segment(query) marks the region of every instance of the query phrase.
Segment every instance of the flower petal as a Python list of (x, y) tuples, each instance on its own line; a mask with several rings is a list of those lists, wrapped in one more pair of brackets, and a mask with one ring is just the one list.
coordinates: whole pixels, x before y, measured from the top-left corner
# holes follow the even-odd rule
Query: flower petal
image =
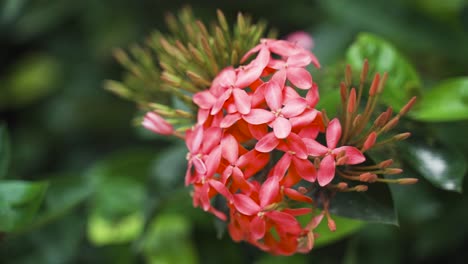
[(327, 153), (329, 150), (328, 148), (322, 145), (318, 142), (316, 140), (307, 138), (302, 138), (303, 141), (307, 147), (307, 149), (308, 155), (312, 156), (317, 157), (321, 156)]
[(236, 209), (241, 213), (245, 215), (254, 215), (258, 213), (261, 209), (259, 205), (253, 200), (248, 196), (244, 194), (234, 194), (232, 200)]
[(320, 166), (317, 175), (317, 179), (320, 186), (324, 186), (330, 183), (333, 179), (335, 175), (335, 168), (336, 170), (334, 157), (332, 155), (328, 155), (320, 162)]
[(269, 81), (267, 84), (265, 91), (265, 99), (267, 104), (272, 111), (276, 111), (280, 109), (281, 109), (283, 102), (282, 89), (280, 85), (276, 82), (274, 81)]
[(222, 145), (222, 155), (231, 165), (235, 164), (238, 158), (239, 145), (236, 139), (232, 135), (228, 134), (226, 135), (225, 135), (221, 143)]
[(211, 110), (211, 115), (215, 115), (216, 114), (223, 108), (224, 104), (230, 97), (232, 93), (232, 89), (228, 89), (224, 91), (222, 95), (218, 98), (217, 99)]
[(198, 153), (200, 149), (203, 139), (203, 135), (204, 133), (203, 128), (201, 125), (197, 125), (190, 134), (191, 136), (189, 140), (187, 140), (188, 147), (191, 153)]
[(258, 141), (255, 146), (255, 149), (260, 152), (266, 153), (270, 152), (278, 146), (279, 142), (279, 141), (274, 134), (270, 132)]
[(274, 133), (277, 138), (279, 139), (283, 139), (287, 137), (288, 137), (291, 132), (292, 128), (291, 123), (286, 118), (282, 117), (277, 117), (273, 122), (272, 124)]
[(264, 237), (265, 235), (266, 229), (266, 225), (265, 220), (257, 216), (255, 216), (252, 220), (250, 225), (251, 237), (254, 241), (258, 240)]
[(292, 161), (297, 172), (302, 178), (310, 182), (315, 182), (315, 181), (317, 177), (317, 173), (315, 167), (313, 163), (307, 159), (303, 160), (304, 159), (294, 158), (293, 157)]
[(233, 114), (229, 114), (224, 117), (221, 122), (220, 125), (221, 128), (226, 128), (230, 127), (239, 120), (241, 119), (241, 115), (239, 113), (235, 113)]
[(250, 113), (246, 114), (248, 115), (243, 115), (243, 119), (248, 123), (254, 125), (258, 125), (268, 123), (274, 120), (275, 116), (273, 113), (267, 110), (263, 109), (251, 109)]
[(199, 92), (193, 95), (193, 102), (202, 109), (209, 109), (214, 105), (216, 101), (216, 97), (212, 95), (210, 91), (206, 90), (206, 91)]
[(287, 79), (294, 85), (298, 88), (303, 89), (310, 89), (312, 86), (312, 77), (310, 73), (305, 69), (303, 68), (294, 67), (290, 67), (288, 68), (287, 69)]
[(334, 149), (332, 153), (337, 154), (343, 151), (345, 152), (345, 156), (347, 157), (347, 161), (346, 164), (352, 165), (361, 163), (365, 161), (366, 159), (365, 157), (360, 150), (354, 147), (348, 146), (344, 146)]
[(238, 112), (242, 114), (247, 114), (250, 112), (251, 108), (251, 98), (247, 93), (247, 92), (241, 89), (233, 89), (233, 92), (234, 102), (236, 106)]
[(285, 117), (289, 118), (297, 116), (304, 112), (304, 111), (307, 106), (307, 101), (303, 98), (300, 97), (289, 100), (288, 101), (282, 109), (281, 112)]
[(163, 135), (171, 135), (174, 131), (173, 126), (164, 119), (159, 115), (153, 112), (148, 112), (145, 116), (143, 121), (142, 124), (145, 128), (155, 133)]
[(295, 156), (301, 159), (307, 159), (308, 155), (307, 152), (307, 147), (302, 138), (296, 134), (295, 133), (291, 133), (287, 139), (287, 144), (290, 150), (294, 152), (295, 152)]
[(194, 166), (197, 173), (204, 174), (208, 171), (207, 170), (205, 163), (197, 156), (193, 156), (195, 157), (192, 157), (192, 161)]
[(336, 147), (341, 137), (342, 129), (339, 120), (335, 118), (329, 122), (326, 132), (326, 140), (328, 148), (333, 149)]
[(264, 208), (277, 200), (279, 193), (279, 178), (274, 176), (269, 178), (262, 184), (259, 193), (260, 207)]

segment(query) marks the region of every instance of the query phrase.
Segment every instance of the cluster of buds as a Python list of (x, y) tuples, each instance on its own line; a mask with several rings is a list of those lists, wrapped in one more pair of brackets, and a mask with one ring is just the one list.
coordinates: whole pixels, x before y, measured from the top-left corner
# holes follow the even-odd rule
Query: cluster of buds
[[(311, 64), (320, 68), (319, 63), (314, 54), (295, 43), (282, 40), (262, 39), (261, 43), (246, 53), (241, 62), (250, 61), (238, 67), (227, 67), (216, 76), (209, 89), (193, 94), (193, 102), (198, 109), (195, 125), (184, 132), (177, 130), (165, 119), (158, 114), (166, 113), (160, 109), (145, 116), (143, 126), (156, 133), (184, 138), (189, 151), (187, 155), (188, 165), (184, 183), (193, 187), (193, 204), (225, 221), (229, 221), (228, 230), (234, 241), (246, 241), (272, 254), (289, 255), (297, 252), (306, 253), (312, 249), (316, 235), (314, 230), (323, 218), (327, 219), (330, 230), (334, 231), (336, 226), (328, 211), (329, 200), (323, 195), (316, 199), (321, 190), (344, 191), (367, 191), (367, 183), (377, 182), (414, 183), (415, 179), (386, 179), (378, 174), (398, 174), (401, 169), (389, 168), (393, 160), (387, 160), (375, 165), (363, 165), (366, 160), (365, 152), (374, 147), (408, 137), (409, 133), (400, 134), (377, 143), (377, 138), (395, 126), (401, 116), (407, 112), (414, 102), (414, 98), (393, 118), (391, 108), (379, 115), (371, 127), (367, 126), (375, 109), (378, 96), (382, 91), (386, 77), (381, 78), (377, 73), (372, 83), (364, 112), (358, 113), (369, 64), (365, 62), (358, 89), (351, 88), (351, 70), (347, 68), (346, 81), (341, 84), (342, 117), (329, 120), (325, 112), (315, 108), (319, 98), (318, 87), (306, 67)], [(226, 201), (224, 208), (213, 206), (216, 199)], [(310, 215), (309, 222), (301, 224), (298, 216)], [(359, 183), (351, 185), (354, 180)]]

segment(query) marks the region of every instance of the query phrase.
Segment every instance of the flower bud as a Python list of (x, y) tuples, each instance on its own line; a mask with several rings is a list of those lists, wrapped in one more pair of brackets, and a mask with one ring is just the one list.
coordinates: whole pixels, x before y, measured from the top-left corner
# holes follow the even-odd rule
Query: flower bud
[(172, 135), (174, 131), (174, 127), (159, 115), (153, 112), (148, 112), (145, 116), (143, 120), (142, 125), (147, 129), (157, 134), (166, 135)]

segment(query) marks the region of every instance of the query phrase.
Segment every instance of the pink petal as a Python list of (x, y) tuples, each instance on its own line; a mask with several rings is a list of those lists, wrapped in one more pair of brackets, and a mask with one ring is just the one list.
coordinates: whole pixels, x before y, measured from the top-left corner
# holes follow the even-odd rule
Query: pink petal
[(239, 120), (241, 119), (241, 115), (238, 113), (234, 113), (236, 114), (229, 114), (224, 117), (221, 122), (220, 125), (221, 128), (226, 128), (230, 127)]
[(252, 220), (250, 226), (251, 235), (251, 239), (255, 240), (255, 241), (260, 239), (264, 237), (265, 236), (266, 228), (265, 220), (257, 216), (255, 216)]
[(213, 82), (215, 82), (220, 86), (225, 89), (230, 86), (234, 85), (236, 78), (236, 73), (233, 67), (231, 66), (229, 66), (221, 71), (218, 75)]
[(235, 164), (238, 158), (238, 154), (239, 146), (237, 140), (232, 135), (228, 134), (223, 138), (221, 145), (222, 143), (222, 155), (231, 165)]
[(251, 109), (250, 113), (246, 114), (248, 115), (243, 115), (243, 119), (248, 123), (254, 125), (258, 125), (268, 123), (275, 119), (275, 115), (271, 112), (264, 109)]
[(197, 125), (194, 129), (191, 134), (191, 140), (187, 143), (191, 144), (188, 147), (191, 153), (198, 153), (200, 149), (203, 139), (203, 127), (199, 125)]
[(209, 180), (209, 182), (210, 186), (214, 188), (218, 193), (225, 197), (228, 201), (232, 200), (232, 195), (228, 190), (225, 185), (218, 181), (214, 180)]
[(241, 213), (248, 216), (257, 214), (261, 209), (259, 205), (253, 200), (248, 196), (244, 194), (234, 194), (232, 200), (236, 209)]
[(300, 52), (287, 58), (287, 64), (291, 67), (304, 67), (310, 64), (312, 60), (312, 59), (308, 54), (304, 52)]
[(282, 40), (274, 40), (269, 42), (268, 41), (268, 46), (271, 52), (284, 56), (290, 56), (298, 52), (298, 49), (295, 44), (288, 41)]
[(203, 139), (202, 152), (202, 153), (206, 154), (210, 152), (214, 148), (220, 144), (222, 131), (220, 128), (216, 127), (211, 127), (204, 131)]
[(292, 127), (290, 121), (283, 117), (277, 117), (273, 122), (272, 124), (274, 133), (277, 138), (279, 139), (283, 139), (287, 137), (288, 137), (291, 132)]
[(335, 175), (335, 161), (333, 156), (331, 155), (327, 155), (320, 163), (320, 165), (317, 176), (317, 179), (320, 186), (324, 186), (330, 183), (333, 179)]
[(196, 171), (201, 174), (205, 174), (207, 171), (206, 165), (204, 163), (198, 156), (196, 156), (192, 158), (192, 161)]
[(294, 216), (291, 215), (283, 212), (277, 211), (271, 211), (267, 213), (268, 217), (276, 224), (279, 229), (280, 227), (282, 231), (292, 234), (300, 233), (301, 229), (300, 225)]
[(221, 149), (222, 148), (218, 147), (213, 150), (210, 153), (205, 161), (206, 169), (206, 175), (210, 177), (214, 176), (220, 164), (221, 160)]
[(302, 178), (310, 182), (315, 182), (315, 181), (317, 177), (317, 173), (315, 168), (312, 162), (307, 159), (303, 160), (304, 159), (293, 158), (293, 160), (292, 161), (297, 172)]
[(306, 96), (306, 100), (310, 108), (311, 106), (311, 108), (315, 107), (319, 100), (318, 85), (314, 83), (307, 93)]
[(232, 93), (232, 89), (227, 89), (217, 100), (215, 104), (213, 106), (211, 110), (211, 115), (214, 115), (218, 113), (223, 107), (225, 103), (230, 97)]
[(278, 146), (279, 142), (279, 141), (274, 134), (275, 133), (269, 133), (266, 135), (257, 142), (255, 146), (255, 149), (260, 152), (266, 153), (270, 152)]
[(212, 95), (210, 91), (204, 91), (194, 94), (193, 98), (193, 102), (198, 106), (203, 109), (209, 109), (215, 104), (216, 100), (216, 98)]
[(201, 109), (201, 107), (198, 111), (197, 116), (197, 124), (202, 125), (204, 124), (210, 115), (210, 110), (208, 109)]
[(285, 85), (287, 73), (285, 68), (283, 68), (281, 69), (275, 73), (273, 75), (270, 80), (271, 83), (273, 81), (276, 82), (280, 87), (284, 87)]
[(241, 89), (233, 89), (233, 95), (235, 104), (237, 108), (237, 111), (242, 114), (247, 114), (250, 112), (251, 106), (251, 99), (247, 92)]
[(310, 89), (312, 86), (312, 78), (311, 74), (306, 70), (307, 69), (294, 67), (289, 67), (287, 70), (287, 79), (294, 85), (298, 88), (303, 89)]
[(279, 194), (279, 178), (274, 176), (269, 178), (262, 184), (259, 194), (260, 205), (263, 209), (264, 208), (269, 205), (275, 201)]
[(288, 41), (295, 43), (296, 45), (301, 47), (307, 50), (311, 50), (314, 46), (314, 42), (312, 36), (308, 33), (304, 31), (297, 31), (287, 35), (285, 39)]
[(294, 99), (301, 97), (297, 91), (293, 88), (289, 86), (285, 86), (285, 88), (283, 88), (283, 96), (284, 100), (283, 100), (286, 105), (289, 101), (289, 100)]
[(263, 43), (261, 43), (250, 50), (242, 57), (240, 62), (243, 63), (253, 54), (258, 52), (261, 48), (265, 48), (265, 44)]
[(307, 147), (307, 149), (308, 155), (312, 156), (317, 157), (321, 156), (327, 153), (329, 150), (328, 148), (322, 145), (318, 142), (315, 140), (307, 138), (302, 138), (303, 141)]
[(307, 147), (302, 138), (296, 134), (295, 133), (291, 133), (287, 139), (287, 144), (290, 150), (294, 152), (295, 152), (295, 156), (301, 159), (307, 159), (308, 156), (307, 151)]
[(326, 140), (328, 148), (333, 149), (337, 146), (339, 139), (340, 141), (342, 131), (340, 123), (338, 119), (336, 118), (335, 118), (329, 122), (326, 132)]
[(307, 101), (304, 99), (299, 97), (299, 98), (292, 99), (287, 102), (281, 111), (281, 112), (285, 117), (289, 118), (297, 116), (304, 112), (304, 111), (307, 106)]
[(273, 175), (280, 178), (283, 178), (290, 166), (292, 157), (291, 156), (290, 154), (285, 153), (275, 165), (273, 169)]
[(283, 103), (282, 90), (281, 86), (277, 83), (274, 81), (269, 81), (267, 84), (265, 91), (265, 99), (267, 104), (272, 111), (276, 111), (280, 109), (281, 109)]
[(347, 157), (347, 161), (346, 164), (352, 165), (361, 163), (365, 161), (366, 159), (365, 157), (360, 150), (354, 147), (348, 146), (343, 146), (333, 150), (332, 153), (336, 155), (343, 151), (345, 151), (345, 156)]
[(312, 110), (308, 110), (304, 111), (301, 115), (295, 117), (291, 117), (290, 120), (291, 123), (294, 128), (299, 127), (309, 126), (315, 119), (317, 117), (318, 111), (314, 109)]

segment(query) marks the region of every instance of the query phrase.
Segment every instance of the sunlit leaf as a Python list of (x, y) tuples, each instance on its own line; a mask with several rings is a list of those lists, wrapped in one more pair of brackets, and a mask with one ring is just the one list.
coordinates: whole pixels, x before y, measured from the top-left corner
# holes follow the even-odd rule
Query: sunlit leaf
[(6, 176), (8, 169), (10, 157), (10, 150), (9, 139), (6, 127), (4, 125), (0, 125), (0, 178), (2, 178)]
[(38, 209), (42, 201), (48, 184), (44, 182), (31, 182), (8, 180), (4, 180), (0, 182), (0, 231), (11, 232), (16, 230), (30, 223)]
[(116, 220), (112, 220), (98, 214), (91, 214), (88, 223), (88, 237), (93, 244), (99, 246), (104, 245), (125, 243), (133, 240), (141, 234), (144, 224), (144, 216), (140, 213), (137, 212), (120, 218)]
[(463, 155), (458, 150), (445, 147), (439, 144), (424, 144), (420, 141), (414, 140), (401, 143), (401, 152), (404, 158), (403, 160), (435, 186), (445, 190), (461, 192), (462, 190), (463, 179), (467, 169), (466, 161)]
[(347, 61), (355, 72), (360, 72), (363, 63), (365, 59), (369, 59), (370, 73), (378, 72), (381, 74), (388, 72), (388, 78), (381, 99), (384, 103), (391, 106), (397, 110), (401, 109), (412, 96), (420, 93), (421, 81), (416, 71), (409, 61), (394, 47), (383, 39), (374, 35), (362, 32), (348, 50), (346, 56)]
[(410, 113), (411, 117), (418, 120), (431, 122), (444, 121), (468, 120), (468, 77), (463, 77), (444, 81), (424, 94), (415, 107)]
[(391, 193), (389, 187), (385, 184), (375, 183), (369, 185), (369, 189), (365, 192), (338, 192), (331, 202), (330, 205), (330, 212), (336, 215), (363, 221), (398, 225), (398, 222)]
[(333, 232), (329, 230), (326, 219), (325, 218), (315, 230), (314, 232), (318, 233), (319, 237), (315, 240), (314, 247), (318, 247), (327, 245), (347, 237), (357, 231), (364, 226), (365, 222), (353, 219), (342, 217), (336, 216), (332, 216), (332, 218), (335, 222), (337, 229)]

